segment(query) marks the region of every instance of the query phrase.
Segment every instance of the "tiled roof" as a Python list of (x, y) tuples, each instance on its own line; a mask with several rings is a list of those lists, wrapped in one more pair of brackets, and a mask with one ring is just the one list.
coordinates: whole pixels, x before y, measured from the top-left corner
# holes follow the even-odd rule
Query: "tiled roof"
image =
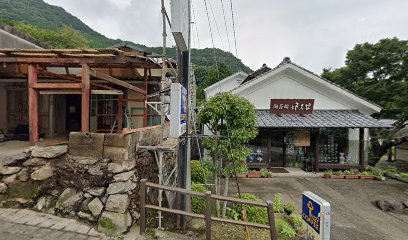
[(330, 128), (388, 128), (392, 126), (381, 122), (367, 115), (363, 114), (356, 110), (316, 110), (311, 114), (300, 115), (296, 114), (284, 114), (279, 116), (270, 112), (269, 110), (257, 110), (258, 119), (257, 120), (258, 127), (271, 128), (323, 128), (321, 127)]

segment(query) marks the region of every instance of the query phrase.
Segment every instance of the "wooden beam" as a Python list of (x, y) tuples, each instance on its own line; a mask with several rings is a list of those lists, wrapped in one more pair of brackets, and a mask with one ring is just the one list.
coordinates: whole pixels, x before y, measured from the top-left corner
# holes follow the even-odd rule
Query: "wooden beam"
[[(81, 83), (83, 81), (74, 77), (58, 74), (54, 73), (44, 70), (39, 70), (40, 73), (43, 74), (51, 76), (62, 79), (75, 82)], [(89, 83), (93, 86), (103, 88), (109, 90), (117, 90), (113, 88), (108, 86), (96, 83), (91, 83), (93, 82)], [(68, 69), (67, 67), (66, 69)]]
[(91, 94), (98, 94), (113, 95), (123, 95), (124, 93), (122, 91), (118, 90), (91, 90)]
[(35, 146), (38, 142), (38, 91), (30, 86), (31, 85), (36, 84), (38, 79), (37, 78), (36, 66), (32, 65), (28, 65), (28, 81), (29, 85), (28, 92), (28, 97), (29, 119), (29, 134), (30, 144)]
[[(147, 81), (148, 77), (147, 74), (147, 70), (145, 67), (144, 72), (144, 86), (146, 94), (144, 96), (144, 101), (145, 99), (144, 104), (145, 102), (144, 109), (144, 116), (143, 121), (144, 127), (147, 127), (148, 118), (147, 115), (147, 104), (146, 106), (147, 98), (147, 90), (148, 92)], [(163, 107), (162, 105), (161, 107)]]
[(82, 88), (82, 84), (80, 83), (29, 83), (31, 88), (38, 89), (80, 89)]
[(142, 94), (146, 94), (146, 91), (144, 90), (127, 83), (121, 80), (115, 78), (109, 75), (100, 72), (94, 71), (96, 70), (91, 70), (89, 74), (95, 77), (109, 82), (117, 85), (128, 89)]
[(68, 95), (75, 94), (82, 94), (81, 90), (70, 90), (72, 91), (68, 90), (40, 90), (39, 93), (41, 95), (63, 95), (70, 94)]
[(90, 94), (90, 79), (89, 68), (87, 64), (83, 64), (82, 67), (82, 81), (83, 89), (82, 87), (81, 106), (81, 131), (84, 132), (89, 132), (89, 110), (90, 100), (89, 102)]

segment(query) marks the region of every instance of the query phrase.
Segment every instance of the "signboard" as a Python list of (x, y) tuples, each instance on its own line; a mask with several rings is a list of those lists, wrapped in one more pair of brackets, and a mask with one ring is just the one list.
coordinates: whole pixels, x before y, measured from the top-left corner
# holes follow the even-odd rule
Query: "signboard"
[(314, 101), (314, 99), (271, 99), (270, 108), (270, 112), (274, 114), (309, 114), (313, 113)]
[(172, 83), (170, 91), (171, 96), (170, 113), (170, 137), (174, 138), (178, 138), (178, 137), (186, 132), (187, 116), (188, 112), (187, 93), (186, 89), (179, 83)]
[(305, 228), (307, 233), (312, 239), (329, 240), (330, 238), (330, 203), (329, 203), (315, 194), (309, 191), (307, 191), (302, 194), (302, 216), (303, 224)]
[(171, 10), (171, 28), (173, 36), (175, 40), (176, 44), (181, 51), (188, 51), (189, 35), (190, 20), (189, 11), (189, 0), (170, 0)]

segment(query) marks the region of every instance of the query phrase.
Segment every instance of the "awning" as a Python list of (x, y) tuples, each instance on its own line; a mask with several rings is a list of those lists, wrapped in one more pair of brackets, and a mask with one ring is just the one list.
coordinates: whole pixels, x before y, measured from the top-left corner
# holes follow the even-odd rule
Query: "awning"
[(279, 116), (270, 112), (269, 110), (257, 110), (258, 117), (257, 122), (258, 126), (262, 128), (391, 128), (391, 125), (381, 122), (367, 115), (361, 113), (357, 110), (316, 110), (311, 114), (300, 115), (296, 114), (283, 114)]

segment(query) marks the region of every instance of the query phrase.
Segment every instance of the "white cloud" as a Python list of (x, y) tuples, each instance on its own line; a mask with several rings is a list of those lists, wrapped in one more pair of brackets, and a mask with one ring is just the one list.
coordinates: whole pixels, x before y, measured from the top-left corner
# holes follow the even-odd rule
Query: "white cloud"
[[(257, 69), (264, 63), (273, 66), (279, 63), (283, 57), (288, 56), (295, 62), (317, 73), (321, 72), (324, 67), (338, 67), (343, 64), (346, 52), (357, 43), (377, 41), (382, 38), (396, 36), (402, 39), (408, 39), (408, 29), (406, 25), (408, 18), (406, 11), (408, 7), (408, 1), (402, 0), (344, 0), (340, 1), (312, 0), (305, 1), (297, 0), (288, 1), (270, 0), (232, 0), (234, 5), (234, 11), (236, 27), (238, 54), (242, 61), (253, 69)], [(44, 0), (48, 2), (63, 7), (69, 12), (78, 17), (91, 27), (109, 37), (120, 38), (151, 46), (160, 46), (162, 41), (161, 34), (161, 23), (160, 0)], [(209, 0), (218, 24), (220, 35), (217, 31), (211, 9), (209, 13), (215, 46), (219, 48), (229, 49), (220, 0)], [(195, 12), (199, 38), (201, 48), (212, 47), (204, 1), (200, 0), (192, 0)], [(234, 49), (230, 6), (230, 0), (223, 0), (225, 9), (231, 47)], [(193, 46), (198, 47), (197, 33), (193, 26)], [(167, 5), (170, 0), (165, 0)]]

